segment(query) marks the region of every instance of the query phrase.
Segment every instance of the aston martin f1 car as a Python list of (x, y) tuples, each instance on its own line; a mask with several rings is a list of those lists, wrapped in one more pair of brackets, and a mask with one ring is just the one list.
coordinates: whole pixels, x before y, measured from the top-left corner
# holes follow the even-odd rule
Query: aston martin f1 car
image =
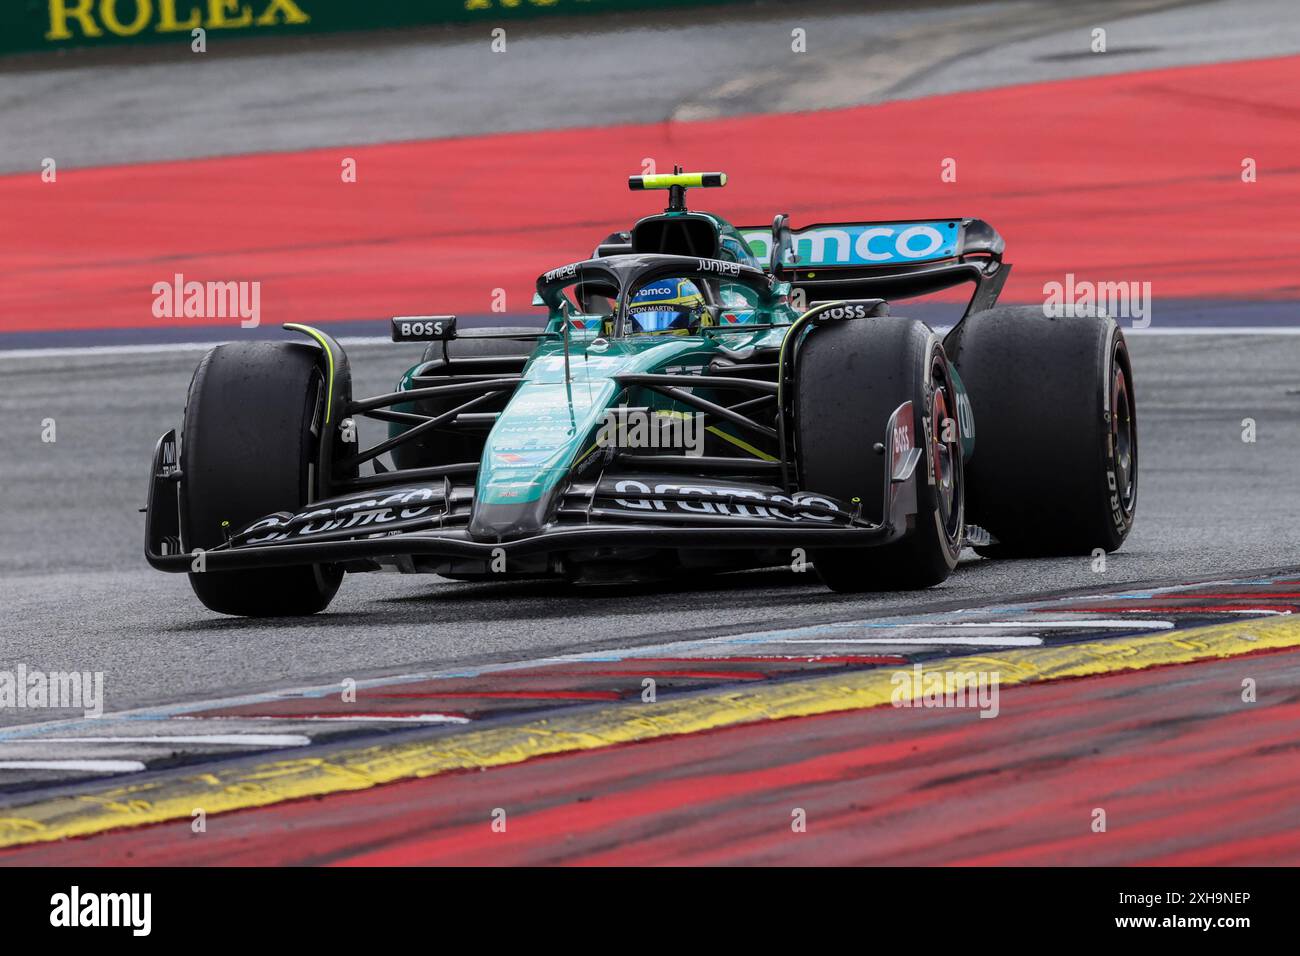
[[(725, 185), (724, 173), (631, 176), (632, 189), (667, 189), (668, 208), (598, 242), (591, 257), (552, 268), (537, 279), (534, 305), (546, 311), (544, 327), (459, 330), (454, 315), (393, 318), (393, 340), (427, 342), (424, 356), (387, 395), (354, 397), (348, 357), (335, 339), (319, 328), (287, 325), (306, 340), (223, 344), (204, 355), (191, 383), (180, 437), (171, 430), (156, 444), (146, 514), (146, 557), (156, 569), (187, 573), (200, 601), (215, 612), (252, 616), (313, 614), (329, 605), (345, 573), (388, 569), (456, 578), (557, 577), (579, 582), (646, 581), (702, 572), (776, 566), (808, 567), (835, 592), (925, 587), (945, 581), (968, 543), (985, 556), (1084, 554), (1118, 549), (1133, 525), (1137, 488), (1137, 437), (1131, 366), (1123, 334), (1110, 318), (1051, 318), (1040, 308), (997, 308), (1009, 270), (999, 233), (979, 219), (822, 223), (796, 229), (780, 214), (769, 228), (743, 227), (685, 206), (687, 188)], [(969, 283), (974, 288), (960, 321), (942, 336), (921, 322), (892, 314), (889, 302)], [(387, 423), (387, 438), (363, 449), (357, 436), (360, 417)]]

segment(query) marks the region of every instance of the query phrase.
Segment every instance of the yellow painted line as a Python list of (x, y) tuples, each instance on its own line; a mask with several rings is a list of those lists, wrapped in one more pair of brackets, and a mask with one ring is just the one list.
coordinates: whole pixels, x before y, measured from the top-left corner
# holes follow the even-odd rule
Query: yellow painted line
[[(400, 780), (521, 763), (534, 758), (717, 729), (744, 724), (876, 707), (891, 703), (896, 668), (881, 668), (678, 698), (651, 704), (631, 702), (537, 718), (512, 725), (458, 732), (423, 741), (378, 745), (339, 752), (326, 757), (304, 757), (109, 787), (0, 810), (0, 847), (86, 836), (114, 829), (189, 818), (199, 808), (209, 815), (335, 793), (360, 790)], [(922, 674), (952, 671), (998, 671), (1001, 686), (1100, 675), (1210, 659), (1228, 658), (1257, 651), (1300, 647), (1300, 619), (1278, 617), (1107, 641), (1011, 650), (923, 663)]]

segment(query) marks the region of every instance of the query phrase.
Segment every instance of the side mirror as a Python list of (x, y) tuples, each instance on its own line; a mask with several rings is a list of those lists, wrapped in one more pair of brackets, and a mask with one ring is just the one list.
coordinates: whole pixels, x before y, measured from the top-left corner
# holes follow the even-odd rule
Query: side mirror
[(778, 214), (774, 219), (772, 228), (773, 240), (770, 254), (769, 271), (772, 275), (778, 277), (782, 274), (781, 269), (787, 265), (792, 266), (797, 264), (798, 258), (795, 252), (792, 232), (788, 224), (789, 218), (787, 214)]

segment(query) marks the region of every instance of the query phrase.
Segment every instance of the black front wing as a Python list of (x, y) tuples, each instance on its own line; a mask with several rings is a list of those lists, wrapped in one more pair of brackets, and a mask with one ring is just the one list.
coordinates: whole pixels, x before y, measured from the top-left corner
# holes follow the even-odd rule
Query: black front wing
[(201, 551), (189, 549), (182, 540), (180, 516), (181, 475), (175, 431), (161, 436), (154, 454), (146, 516), (146, 559), (156, 569), (172, 572), (231, 570), (313, 564), (408, 564), (411, 558), (493, 561), (505, 558), (607, 549), (771, 549), (865, 547), (886, 544), (905, 535), (916, 509), (916, 481), (925, 480), (918, 448), (898, 448), (895, 424), (911, 418), (911, 403), (904, 404), (890, 418), (880, 464), (887, 472), (882, 523), (862, 518), (860, 505), (809, 492), (791, 494), (761, 482), (627, 471), (572, 483), (562, 496), (554, 519), (537, 532), (507, 540), (486, 540), (467, 531), (473, 507), (473, 486), (453, 484), (450, 475), (426, 484), (401, 483), (313, 503), (301, 512), (272, 514), (232, 533), (224, 544)]

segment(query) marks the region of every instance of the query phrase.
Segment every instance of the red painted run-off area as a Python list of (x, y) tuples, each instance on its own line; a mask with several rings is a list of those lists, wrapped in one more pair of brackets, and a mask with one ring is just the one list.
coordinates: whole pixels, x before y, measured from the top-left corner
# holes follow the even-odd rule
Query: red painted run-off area
[[(0, 853), (0, 864), (607, 864), (1130, 864), (1219, 865), (1300, 864), (1300, 762), (1294, 758), (1300, 730), (1300, 652), (1293, 650), (1180, 666), (1105, 677), (1005, 688), (994, 720), (979, 717), (976, 710), (883, 708), (774, 722), (552, 757), (479, 772), (452, 774), (211, 818), (203, 835), (191, 832), (190, 820)], [(1256, 703), (1241, 700), (1242, 679), (1256, 681)], [(807, 815), (804, 833), (791, 829), (796, 808)], [(507, 813), (504, 833), (491, 826), (497, 807)], [(1098, 807), (1106, 812), (1105, 833), (1092, 829)]]
[[(628, 193), (624, 179), (652, 156), (662, 169), (677, 161), (693, 169), (725, 169), (733, 178), (725, 191), (694, 194), (693, 201), (743, 224), (766, 223), (776, 212), (791, 212), (795, 225), (828, 220), (964, 216), (986, 218), (1004, 234), (1014, 269), (1006, 299), (1041, 301), (1043, 284), (1072, 272), (1082, 281), (1150, 281), (1155, 298), (1300, 299), (1300, 232), (1288, 214), (1300, 209), (1300, 58), (1290, 57), (1023, 86), (837, 111), (531, 133), (93, 169), (60, 169), (56, 184), (42, 183), (34, 156), (32, 173), (0, 178), (0, 332), (153, 326), (186, 322), (154, 318), (152, 285), (181, 272), (187, 280), (261, 281), (262, 322), (343, 320), (435, 311), (490, 313), (496, 287), (507, 290), (506, 311), (526, 312), (537, 273), (588, 254), (602, 235), (658, 208), (662, 196)], [(1258, 183), (1241, 182), (1242, 161), (1249, 156), (1258, 164)], [(939, 181), (944, 158), (957, 160), (957, 183)], [(356, 159), (359, 181), (342, 183), (341, 162)]]

